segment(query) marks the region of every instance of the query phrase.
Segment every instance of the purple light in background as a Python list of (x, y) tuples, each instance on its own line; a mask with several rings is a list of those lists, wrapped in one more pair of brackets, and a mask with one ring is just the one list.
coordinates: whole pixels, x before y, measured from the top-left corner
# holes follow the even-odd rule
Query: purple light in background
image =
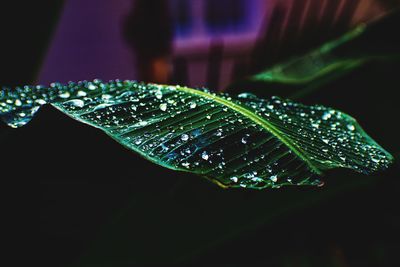
[(65, 4), (64, 9), (57, 28), (45, 59), (38, 79), (40, 83), (47, 84), (54, 81), (63, 82), (82, 80), (87, 80), (98, 78), (103, 80), (116, 79), (135, 79), (134, 58), (130, 49), (125, 43), (122, 32), (122, 26), (123, 20), (130, 8), (131, 0), (121, 0), (117, 1), (101, 0), (68, 0)]

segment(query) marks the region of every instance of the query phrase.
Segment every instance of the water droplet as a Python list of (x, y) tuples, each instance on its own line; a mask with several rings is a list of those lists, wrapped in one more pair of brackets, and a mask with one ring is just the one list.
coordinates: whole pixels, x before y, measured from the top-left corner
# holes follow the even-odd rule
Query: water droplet
[(241, 139), (241, 143), (246, 144), (247, 142), (248, 136), (250, 135), (247, 134)]
[(371, 160), (376, 163), (379, 163), (380, 162), (380, 158), (374, 157), (375, 156), (371, 157)]
[(197, 104), (194, 102), (190, 102), (190, 108), (192, 109), (196, 108)]
[(246, 93), (242, 93), (237, 96), (240, 98), (244, 98), (257, 99), (257, 96), (251, 93), (244, 92)]
[(250, 179), (252, 180), (251, 181), (258, 183), (263, 182), (263, 179), (259, 177), (254, 177)]
[(348, 130), (353, 131), (355, 130), (355, 126), (351, 124), (348, 124), (347, 127)]
[(77, 99), (72, 99), (74, 100), (70, 100), (63, 103), (65, 105), (66, 105), (82, 108), (85, 104), (83, 100)]
[(182, 134), (181, 136), (181, 140), (183, 141), (187, 141), (189, 138), (190, 137), (186, 134)]
[(35, 102), (41, 105), (43, 105), (47, 103), (45, 100), (41, 99), (37, 99), (36, 101), (35, 99)]
[(22, 104), (22, 102), (18, 99), (16, 99), (14, 104), (17, 106), (21, 106)]
[(105, 108), (111, 106), (111, 104), (108, 104), (105, 103), (97, 105), (94, 109), (94, 111), (97, 110)]
[(159, 90), (155, 92), (155, 97), (158, 99), (162, 99), (163, 95), (164, 94), (160, 91), (162, 90)]
[(203, 151), (201, 157), (203, 158), (201, 159), (208, 160), (209, 156), (206, 151)]
[(327, 119), (331, 118), (331, 116), (332, 116), (330, 112), (325, 112), (322, 117), (323, 120), (329, 120)]
[(269, 179), (273, 182), (277, 182), (277, 178), (278, 180), (277, 175), (273, 175), (272, 177), (271, 175)]
[(136, 145), (138, 145), (142, 143), (142, 140), (141, 139), (137, 139), (135, 142)]
[(319, 124), (317, 123), (313, 123), (311, 124), (312, 126), (313, 127), (318, 129), (319, 128)]
[(83, 97), (87, 96), (87, 93), (81, 90), (77, 92), (77, 96), (79, 97)]
[(59, 94), (59, 97), (63, 98), (66, 99), (64, 98), (69, 98), (70, 97), (70, 93), (68, 92), (63, 92)]
[(167, 109), (167, 104), (165, 103), (163, 103), (159, 105), (160, 110), (162, 111), (166, 111)]
[(103, 98), (101, 99), (107, 101), (113, 98), (113, 96), (108, 94), (102, 94), (101, 98)]
[(187, 168), (189, 168), (190, 164), (191, 163), (186, 162), (182, 162), (184, 163), (181, 163), (181, 165)]
[(92, 84), (90, 84), (86, 87), (90, 90), (96, 90), (98, 87), (95, 85), (91, 83)]
[(229, 179), (235, 183), (239, 182), (238, 181), (238, 178), (234, 176), (235, 177), (232, 177)]

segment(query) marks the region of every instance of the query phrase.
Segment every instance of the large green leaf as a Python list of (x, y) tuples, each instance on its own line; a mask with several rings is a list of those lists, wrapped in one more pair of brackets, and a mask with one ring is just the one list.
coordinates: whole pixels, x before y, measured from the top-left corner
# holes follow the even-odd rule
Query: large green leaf
[(92, 82), (68, 83), (68, 85), (52, 84), (49, 88), (38, 86), (34, 87), (28, 86), (14, 90), (4, 89), (0, 96), (0, 115), (7, 124), (13, 127), (18, 127), (28, 123), (41, 105), (48, 103), (75, 119), (100, 129), (126, 147), (138, 153), (152, 162), (171, 169), (199, 174), (224, 187), (241, 187), (254, 188), (279, 187), (283, 185), (322, 185), (317, 177), (324, 170), (337, 167), (349, 168), (367, 174), (387, 168), (393, 158), (367, 135), (352, 117), (339, 111), (321, 106), (308, 106), (275, 97), (268, 100), (260, 99), (251, 94), (243, 93), (237, 96), (213, 93), (205, 89), (198, 90), (185, 87), (138, 83), (131, 81), (112, 81), (106, 83), (96, 80)]

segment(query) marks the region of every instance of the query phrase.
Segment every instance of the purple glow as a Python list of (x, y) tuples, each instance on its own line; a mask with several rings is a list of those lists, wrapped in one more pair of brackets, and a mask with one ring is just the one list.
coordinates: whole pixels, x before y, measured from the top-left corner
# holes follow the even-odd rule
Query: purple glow
[(38, 79), (40, 83), (47, 84), (54, 81), (65, 82), (72, 80), (87, 80), (97, 78), (105, 80), (114, 79), (135, 79), (134, 59), (131, 51), (124, 41), (123, 38), (121, 25), (126, 14), (129, 10), (131, 0), (125, 0), (114, 1), (104, 0), (69, 0), (66, 3), (52, 42), (50, 46)]

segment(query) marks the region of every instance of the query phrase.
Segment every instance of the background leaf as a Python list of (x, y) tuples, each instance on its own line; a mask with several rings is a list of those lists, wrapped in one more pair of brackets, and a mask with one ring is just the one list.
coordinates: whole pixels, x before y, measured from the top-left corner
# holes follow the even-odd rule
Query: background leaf
[(238, 92), (246, 88), (247, 91), (252, 92), (264, 97), (276, 95), (293, 99), (298, 99), (318, 89), (324, 88), (324, 85), (337, 80), (366, 64), (382, 64), (382, 62), (398, 61), (400, 57), (399, 47), (400, 43), (390, 32), (394, 31), (400, 20), (400, 12), (395, 10), (385, 16), (366, 24), (361, 24), (338, 38), (325, 43), (319, 47), (312, 49), (307, 53), (295, 56), (284, 62), (268, 67), (264, 70), (258, 73), (254, 73), (243, 79), (235, 82), (228, 86), (228, 91)]

